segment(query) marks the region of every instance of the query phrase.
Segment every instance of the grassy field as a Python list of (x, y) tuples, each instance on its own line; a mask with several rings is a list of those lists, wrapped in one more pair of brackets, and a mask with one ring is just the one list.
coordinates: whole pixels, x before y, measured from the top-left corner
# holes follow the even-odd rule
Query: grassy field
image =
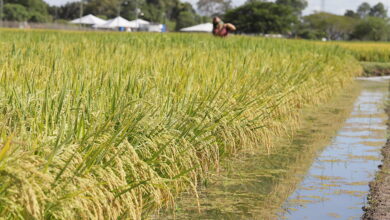
[(183, 190), (196, 192), (197, 185), (206, 178), (210, 170), (216, 169), (222, 159), (243, 149), (253, 149), (270, 152), (274, 149), (274, 137), (284, 135), (288, 128), (298, 123), (299, 117), (298, 110), (306, 106), (322, 103), (336, 94), (361, 72), (358, 62), (344, 50), (337, 46), (317, 45), (307, 42), (240, 37), (217, 39), (207, 35), (155, 34), (86, 33), (0, 30), (0, 143), (0, 216), (7, 218), (57, 218), (64, 219), (87, 218), (112, 219), (124, 218), (139, 219), (163, 207), (172, 205), (176, 196)]

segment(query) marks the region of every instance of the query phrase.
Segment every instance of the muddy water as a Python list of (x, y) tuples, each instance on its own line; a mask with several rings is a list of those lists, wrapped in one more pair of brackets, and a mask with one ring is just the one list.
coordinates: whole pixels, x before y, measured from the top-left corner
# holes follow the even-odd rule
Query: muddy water
[(362, 81), (363, 89), (354, 106), (354, 110), (330, 145), (320, 154), (296, 190), (290, 197), (284, 206), (285, 213), (280, 214), (280, 219), (290, 219), (294, 220), (313, 219), (360, 219), (363, 213), (362, 208), (366, 203), (366, 200), (369, 189), (368, 183), (373, 179), (378, 167), (381, 163), (381, 156), (380, 149), (385, 145), (386, 139), (386, 124), (387, 118), (384, 110), (384, 106), (388, 96), (388, 81), (372, 80), (374, 81)]

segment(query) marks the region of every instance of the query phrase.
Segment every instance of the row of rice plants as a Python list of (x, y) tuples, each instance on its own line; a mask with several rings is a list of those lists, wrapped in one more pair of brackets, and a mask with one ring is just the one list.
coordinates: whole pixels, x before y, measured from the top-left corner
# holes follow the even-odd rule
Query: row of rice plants
[(208, 173), (218, 167), (220, 160), (244, 148), (273, 151), (273, 137), (285, 134), (286, 128), (298, 122), (299, 117), (298, 110), (305, 106), (321, 103), (337, 93), (350, 82), (361, 70), (355, 59), (337, 46), (323, 46), (305, 42), (244, 37), (233, 37), (221, 40), (205, 35), (191, 35), (169, 34), (165, 35), (102, 33), (0, 30), (0, 203), (0, 216), (7, 218), (50, 218), (69, 219), (82, 218), (115, 219), (121, 218), (140, 219), (161, 208), (172, 204), (176, 196), (183, 190), (192, 190), (196, 196), (197, 185), (207, 177)]
[(390, 62), (390, 44), (386, 43), (370, 42), (338, 42), (334, 44), (339, 45), (344, 48), (348, 49), (354, 57), (360, 61), (365, 62), (377, 62), (386, 63)]

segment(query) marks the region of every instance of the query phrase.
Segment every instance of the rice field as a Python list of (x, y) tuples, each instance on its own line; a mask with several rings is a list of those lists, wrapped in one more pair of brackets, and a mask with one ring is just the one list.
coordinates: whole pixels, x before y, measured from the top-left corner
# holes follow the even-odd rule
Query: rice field
[(353, 56), (360, 61), (365, 62), (376, 62), (385, 63), (390, 62), (390, 44), (385, 42), (338, 42), (336, 43), (330, 43), (332, 44), (336, 44), (350, 51)]
[(221, 161), (243, 149), (271, 152), (275, 147), (274, 137), (286, 134), (288, 128), (298, 124), (300, 108), (321, 104), (341, 91), (362, 71), (357, 61), (345, 50), (336, 46), (322, 45), (306, 42), (246, 37), (233, 37), (226, 39), (218, 39), (207, 35), (91, 33), (71, 32), (0, 30), (0, 216), (5, 218), (70, 219), (84, 218), (103, 219), (142, 219), (162, 208), (172, 206), (179, 192), (190, 191), (197, 197), (197, 186), (208, 177), (209, 173), (218, 168)]

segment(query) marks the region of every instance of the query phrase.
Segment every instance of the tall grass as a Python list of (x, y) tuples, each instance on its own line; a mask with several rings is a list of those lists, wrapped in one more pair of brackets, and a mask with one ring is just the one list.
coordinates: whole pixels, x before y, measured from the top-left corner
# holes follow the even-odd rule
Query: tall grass
[(217, 168), (221, 158), (231, 155), (243, 148), (250, 148), (271, 151), (273, 147), (273, 137), (284, 134), (286, 128), (299, 120), (298, 110), (304, 106), (321, 103), (339, 91), (361, 70), (354, 59), (339, 47), (315, 45), (311, 43), (243, 37), (234, 37), (222, 40), (205, 35), (188, 35), (172, 34), (164, 35), (54, 32), (34, 31), (29, 32), (4, 30), (0, 32), (0, 121), (1, 137), (0, 160), (0, 216), (7, 218), (56, 218), (65, 219), (84, 218), (115, 219), (122, 218), (139, 219), (160, 208), (172, 204), (176, 195), (183, 190), (193, 190), (195, 199), (197, 184), (207, 177), (209, 171)]

